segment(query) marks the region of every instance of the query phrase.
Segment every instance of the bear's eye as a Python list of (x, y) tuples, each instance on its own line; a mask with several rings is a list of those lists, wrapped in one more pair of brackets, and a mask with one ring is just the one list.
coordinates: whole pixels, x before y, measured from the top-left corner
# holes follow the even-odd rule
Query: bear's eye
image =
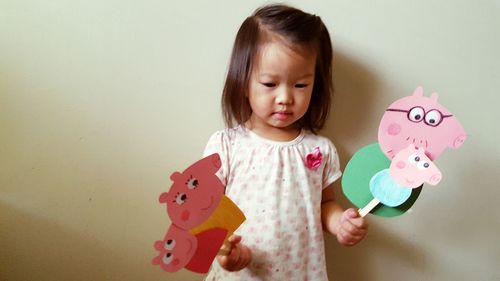
[(408, 119), (414, 122), (419, 122), (423, 120), (424, 116), (425, 113), (423, 108), (416, 106), (418, 107), (413, 107), (408, 113)]
[(174, 257), (173, 255), (174, 254), (168, 253), (166, 254), (165, 254), (162, 260), (165, 265), (169, 265), (172, 261)]
[(187, 195), (184, 193), (178, 193), (175, 198), (174, 202), (178, 204), (179, 205), (181, 205), (185, 203), (187, 199)]
[(164, 248), (167, 250), (171, 250), (175, 247), (176, 241), (172, 239), (170, 239), (166, 241), (164, 245)]
[(191, 176), (186, 183), (186, 184), (189, 190), (190, 189), (196, 189), (194, 188), (198, 187), (199, 183), (198, 179), (194, 178)]

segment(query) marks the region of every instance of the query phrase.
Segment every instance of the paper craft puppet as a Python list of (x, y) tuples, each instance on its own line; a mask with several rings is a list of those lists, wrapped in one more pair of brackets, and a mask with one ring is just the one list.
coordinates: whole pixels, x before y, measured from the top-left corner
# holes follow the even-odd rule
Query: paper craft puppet
[(184, 230), (173, 224), (171, 224), (163, 240), (159, 240), (155, 242), (154, 246), (156, 250), (160, 251), (159, 255), (153, 259), (153, 264), (161, 266), (165, 271), (170, 272), (177, 271), (186, 266), (193, 257), (198, 245), (198, 240), (192, 235), (188, 231)]
[(175, 171), (170, 177), (173, 183), (169, 191), (161, 194), (159, 198), (159, 202), (166, 205), (167, 212), (172, 222), (163, 240), (156, 241), (153, 247), (160, 252), (151, 262), (155, 265), (159, 265), (164, 271), (174, 272), (184, 268), (197, 273), (207, 273), (215, 257), (226, 240), (244, 221), (245, 217), (241, 211), (229, 198), (224, 195), (224, 186), (216, 175), (221, 166), (219, 154), (213, 154), (194, 163), (181, 173)]
[(342, 179), (343, 191), (350, 201), (360, 208), (360, 213), (363, 217), (370, 211), (374, 214), (386, 217), (398, 216), (404, 213), (414, 204), (420, 193), (424, 182), (435, 185), (441, 180), (442, 174), (433, 162), (447, 147), (458, 148), (465, 142), (466, 135), (461, 125), (451, 112), (437, 102), (438, 96), (435, 92), (429, 97), (424, 97), (422, 87), (418, 87), (411, 96), (404, 97), (391, 104), (385, 112), (380, 123), (378, 134), (379, 143), (366, 146), (356, 153), (347, 165)]
[(431, 160), (435, 160), (442, 152), (446, 147), (456, 148), (460, 147), (466, 139), (466, 135), (463, 128), (454, 115), (439, 103), (437, 93), (432, 93), (430, 97), (423, 96), (423, 87), (417, 87), (412, 96), (408, 96), (400, 99), (391, 104), (386, 110), (381, 120), (378, 133), (378, 140), (384, 154), (391, 160), (400, 150), (405, 148), (412, 143), (417, 147), (423, 147)]
[(379, 172), (372, 177), (369, 184), (369, 188), (374, 198), (369, 204), (360, 210), (360, 215), (364, 216), (380, 203), (390, 207), (395, 207), (400, 205), (407, 201), (410, 197), (413, 189), (421, 186), (425, 182), (434, 185), (438, 184), (441, 179), (441, 173), (431, 160), (424, 154), (423, 148), (417, 148), (411, 143), (407, 148), (400, 151), (394, 158), (389, 169), (385, 169)]
[(166, 203), (167, 211), (173, 223), (183, 229), (189, 229), (198, 225), (209, 217), (218, 205), (220, 200), (224, 194), (224, 186), (215, 174), (221, 166), (221, 162), (218, 154), (213, 154), (200, 160), (189, 167), (183, 173), (175, 172), (169, 178), (174, 182), (169, 191), (161, 194), (159, 199), (160, 203)]

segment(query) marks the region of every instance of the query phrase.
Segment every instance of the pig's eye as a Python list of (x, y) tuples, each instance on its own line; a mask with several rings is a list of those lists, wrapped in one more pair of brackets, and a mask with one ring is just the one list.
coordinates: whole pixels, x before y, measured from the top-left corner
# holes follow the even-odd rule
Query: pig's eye
[(425, 116), (425, 123), (429, 125), (434, 127), (440, 124), (442, 117), (440, 112), (436, 110), (430, 110)]
[(172, 239), (168, 240), (167, 240), (164, 245), (164, 248), (167, 250), (171, 250), (175, 247), (176, 241)]
[(165, 255), (162, 260), (164, 264), (168, 265), (169, 264), (172, 262), (174, 256), (172, 255), (174, 254), (169, 253), (165, 254)]
[(187, 195), (184, 193), (178, 193), (175, 198), (174, 202), (178, 204), (179, 205), (181, 205), (185, 203), (187, 199)]
[(430, 164), (424, 161), (420, 161), (422, 162), (417, 163), (417, 168), (420, 170), (424, 170), (430, 167)]
[(412, 164), (415, 164), (420, 161), (420, 157), (418, 155), (414, 154), (410, 155), (408, 158), (408, 162)]
[(419, 122), (423, 120), (424, 116), (425, 113), (423, 108), (416, 106), (418, 107), (413, 107), (408, 113), (408, 119), (409, 119), (414, 122)]
[(199, 183), (198, 179), (194, 178), (191, 176), (189, 180), (186, 183), (186, 184), (189, 190), (190, 189), (194, 189), (198, 187)]

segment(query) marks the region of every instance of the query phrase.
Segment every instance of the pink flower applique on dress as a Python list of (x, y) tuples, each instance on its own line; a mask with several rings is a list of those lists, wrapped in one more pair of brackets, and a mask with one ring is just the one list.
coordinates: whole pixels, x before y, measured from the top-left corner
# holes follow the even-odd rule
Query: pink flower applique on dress
[(322, 161), (322, 154), (320, 151), (319, 147), (316, 147), (314, 151), (306, 156), (305, 163), (305, 164), (309, 169), (314, 170), (318, 168), (321, 165)]

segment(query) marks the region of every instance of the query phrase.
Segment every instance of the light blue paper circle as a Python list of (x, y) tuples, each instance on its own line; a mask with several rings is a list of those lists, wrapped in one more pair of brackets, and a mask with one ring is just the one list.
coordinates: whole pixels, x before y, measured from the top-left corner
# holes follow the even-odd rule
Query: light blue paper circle
[(389, 169), (384, 169), (374, 175), (371, 179), (369, 184), (372, 195), (376, 198), (383, 204), (390, 207), (395, 207), (400, 205), (404, 203), (411, 196), (412, 190), (411, 188), (399, 185), (392, 179), (389, 173)]

